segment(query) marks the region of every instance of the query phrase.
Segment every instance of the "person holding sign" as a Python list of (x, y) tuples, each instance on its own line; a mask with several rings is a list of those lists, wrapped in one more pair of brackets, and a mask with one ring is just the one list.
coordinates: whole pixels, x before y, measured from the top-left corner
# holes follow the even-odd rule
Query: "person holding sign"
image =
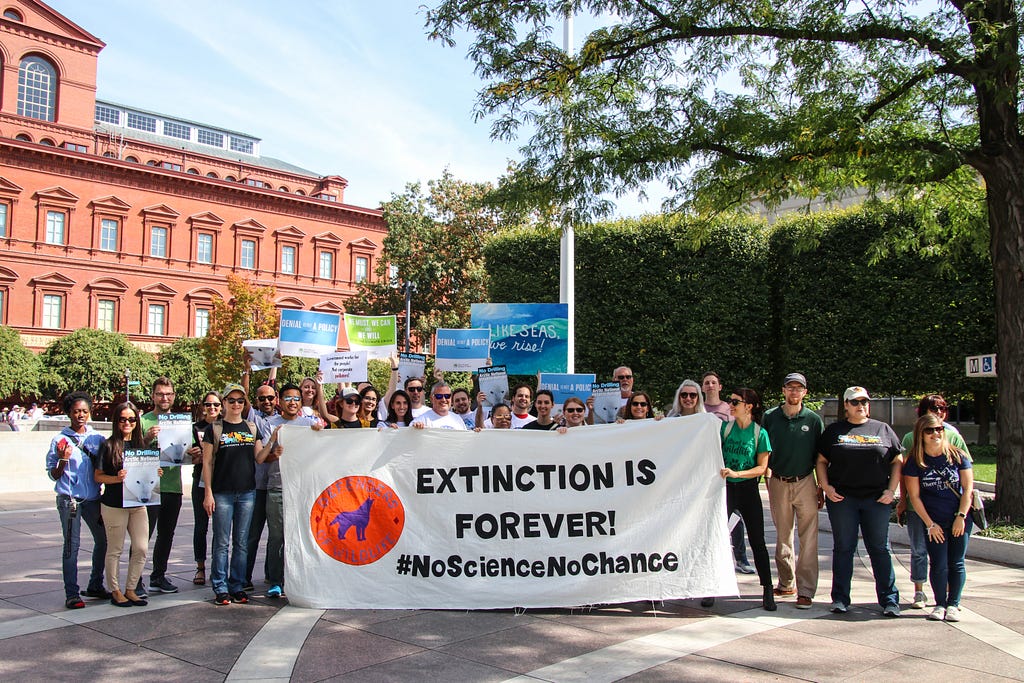
[[(151, 589), (164, 593), (175, 593), (179, 589), (166, 578), (166, 572), (182, 501), (181, 466), (164, 467), (160, 478), (161, 504), (146, 506), (149, 517), (149, 538), (156, 530), (156, 540), (154, 544), (150, 582)], [(159, 447), (160, 415), (170, 415), (176, 396), (172, 381), (167, 377), (158, 377), (153, 383), (151, 391), (153, 410), (142, 415), (141, 423), (146, 446)], [(140, 579), (135, 591), (141, 596), (145, 595), (145, 587)]]
[(322, 373), (318, 372), (316, 378), (310, 377), (304, 378), (300, 384), (302, 395), (302, 413), (307, 416), (314, 416), (321, 420), (325, 426), (337, 421), (338, 416), (328, 412), (322, 386)]
[(705, 407), (700, 385), (691, 379), (686, 379), (681, 384), (676, 391), (672, 406), (666, 414), (666, 417), (684, 416), (707, 412)]
[(765, 542), (763, 509), (758, 486), (759, 479), (766, 471), (771, 448), (767, 431), (759, 427), (762, 405), (757, 392), (748, 388), (738, 388), (729, 399), (731, 415), (734, 421), (723, 422), (720, 428), (724, 466), (719, 473), (726, 481), (727, 509), (729, 513), (738, 512), (746, 527), (748, 539), (754, 555), (755, 565), (763, 591), (763, 608), (767, 611), (775, 611), (774, 589), (769, 558)]
[[(105, 571), (113, 605), (121, 607), (142, 606), (148, 604), (144, 598), (136, 594), (135, 589), (141, 577), (146, 560), (149, 531), (149, 522), (146, 506), (124, 507), (123, 483), (128, 473), (124, 466), (125, 449), (145, 449), (140, 413), (130, 401), (116, 406), (112, 412), (113, 427), (111, 435), (101, 446), (96, 458), (95, 481), (104, 486), (101, 498), (101, 512), (108, 543), (105, 561)], [(131, 543), (125, 589), (123, 593), (119, 583), (119, 567), (126, 531), (131, 539)]]

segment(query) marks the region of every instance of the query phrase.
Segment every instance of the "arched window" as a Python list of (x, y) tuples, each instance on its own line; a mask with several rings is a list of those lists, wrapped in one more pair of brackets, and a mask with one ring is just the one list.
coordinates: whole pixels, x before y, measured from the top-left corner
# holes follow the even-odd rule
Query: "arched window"
[(8, 19), (19, 22), (23, 22), (23, 17), (17, 10), (13, 9), (7, 9), (3, 11), (3, 16)]
[(206, 174), (206, 177), (211, 178), (218, 179), (219, 177), (216, 173), (211, 171)]
[(235, 177), (231, 175), (226, 175), (224, 179), (227, 181), (232, 181), (232, 182), (236, 181)]
[(284, 192), (289, 192), (289, 189), (285, 186), (280, 186), (278, 189), (279, 191)]
[(188, 174), (199, 175), (199, 171), (195, 168), (189, 168), (187, 171)]
[(139, 163), (139, 159), (133, 156), (127, 156), (125, 159), (126, 162), (135, 163)]
[(19, 141), (32, 142), (32, 138), (28, 135), (24, 133), (18, 133), (20, 134), (16, 135), (15, 139)]
[(40, 139), (39, 144), (52, 147), (56, 146), (55, 142), (52, 139), (48, 138), (44, 138)]
[(31, 55), (24, 58), (21, 62), (19, 70), (17, 115), (51, 122), (55, 120), (57, 88), (57, 77), (56, 70), (50, 62), (38, 55)]

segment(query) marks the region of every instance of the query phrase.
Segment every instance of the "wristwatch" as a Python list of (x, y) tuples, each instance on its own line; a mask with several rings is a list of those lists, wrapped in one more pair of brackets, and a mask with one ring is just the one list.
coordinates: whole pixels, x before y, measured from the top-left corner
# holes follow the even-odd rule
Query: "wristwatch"
[(960, 517), (966, 519), (966, 513), (958, 511), (956, 514), (957, 517)]

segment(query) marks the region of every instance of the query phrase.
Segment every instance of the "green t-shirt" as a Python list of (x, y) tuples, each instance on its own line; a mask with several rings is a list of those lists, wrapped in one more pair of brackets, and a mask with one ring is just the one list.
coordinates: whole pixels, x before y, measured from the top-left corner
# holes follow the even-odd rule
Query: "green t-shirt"
[[(720, 434), (722, 438), (722, 450), (725, 467), (737, 471), (741, 471), (753, 468), (757, 465), (757, 454), (761, 452), (768, 452), (772, 450), (767, 431), (758, 427), (757, 441), (756, 448), (754, 443), (755, 433), (755, 426), (753, 422), (745, 428), (741, 428), (734, 422), (723, 422), (720, 428)], [(731, 477), (726, 480), (735, 483), (746, 481), (748, 479)], [(728, 436), (725, 435), (727, 428), (731, 425)]]
[[(162, 467), (163, 474), (160, 478), (160, 489), (161, 493), (182, 493), (181, 472), (181, 466)], [(143, 435), (152, 427), (158, 425), (158, 416), (152, 411), (142, 415), (141, 419)]]
[(773, 473), (780, 476), (791, 477), (805, 476), (814, 470), (817, 453), (817, 442), (824, 428), (822, 419), (814, 412), (802, 406), (800, 412), (791, 418), (779, 406), (767, 411), (762, 420), (762, 426), (769, 434), (772, 447), (769, 465)]
[[(952, 446), (962, 451), (970, 457), (970, 452), (964, 439), (957, 429), (949, 423), (943, 422), (946, 432), (947, 439)], [(913, 443), (913, 430), (906, 433), (902, 439), (902, 444), (904, 451), (904, 458), (907, 459), (911, 457), (911, 450)]]

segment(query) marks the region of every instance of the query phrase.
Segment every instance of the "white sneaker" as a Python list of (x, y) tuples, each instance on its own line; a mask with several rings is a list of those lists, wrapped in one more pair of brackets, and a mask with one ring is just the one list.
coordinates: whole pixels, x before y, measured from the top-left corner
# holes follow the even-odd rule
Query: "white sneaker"
[(922, 591), (916, 591), (914, 594), (914, 598), (910, 608), (917, 609), (924, 609), (927, 605), (927, 598), (926, 594)]
[(946, 617), (946, 608), (940, 606), (936, 606), (933, 610), (927, 617), (928, 620), (937, 621), (943, 621)]
[(951, 605), (946, 608), (945, 613), (945, 621), (952, 622), (960, 622), (960, 610), (958, 606), (954, 605)]

